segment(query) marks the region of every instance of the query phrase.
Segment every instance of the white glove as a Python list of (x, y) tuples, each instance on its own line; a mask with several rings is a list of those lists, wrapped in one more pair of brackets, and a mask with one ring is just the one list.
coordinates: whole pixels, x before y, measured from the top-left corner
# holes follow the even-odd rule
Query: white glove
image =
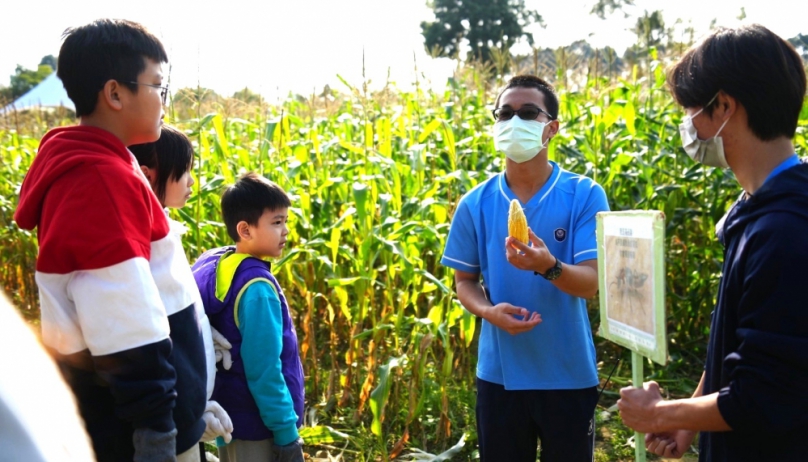
[(223, 366), (225, 370), (229, 370), (232, 366), (232, 362), (230, 350), (232, 346), (228, 340), (219, 332), (211, 326), (211, 330), (213, 345), (214, 346), (216, 362), (222, 361)]
[(215, 401), (208, 401), (202, 417), (206, 424), (206, 428), (200, 440), (202, 442), (214, 440), (218, 435), (222, 437), (228, 444), (232, 439), (233, 424), (227, 412)]

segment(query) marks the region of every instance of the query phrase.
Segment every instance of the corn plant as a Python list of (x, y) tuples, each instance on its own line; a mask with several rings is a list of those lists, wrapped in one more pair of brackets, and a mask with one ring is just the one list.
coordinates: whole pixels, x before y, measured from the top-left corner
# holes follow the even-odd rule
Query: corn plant
[[(291, 196), (289, 248), (273, 266), (292, 308), (305, 369), (309, 412), (330, 429), (310, 432), (320, 438), (348, 435), (354, 460), (395, 459), (405, 453), (441, 453), (467, 438), (466, 451), (474, 447), (474, 389), (477, 320), (460, 306), (453, 289), (453, 272), (439, 263), (454, 210), (463, 194), (503, 168), (502, 156), (494, 152), (490, 136), (490, 109), (496, 95), (489, 68), (460, 67), (445, 91), (399, 90), (391, 86), (375, 93), (346, 83), (342, 97), (291, 98), (280, 106), (254, 105), (205, 106), (200, 100), (168, 113), (183, 117), (170, 122), (186, 131), (196, 146), (195, 191), (186, 207), (173, 213), (191, 228), (184, 242), (191, 262), (206, 249), (229, 243), (218, 209), (221, 189), (246, 171), (256, 171), (281, 185)], [(667, 292), (671, 362), (667, 367), (649, 366), (654, 379), (677, 386), (673, 393), (688, 394), (698, 379), (723, 255), (713, 227), (740, 191), (730, 171), (708, 169), (690, 161), (681, 148), (677, 130), (682, 114), (665, 89), (662, 62), (649, 60), (649, 71), (609, 77), (590, 76), (566, 88), (559, 80), (561, 132), (550, 144), (549, 156), (564, 168), (591, 177), (605, 187), (612, 210), (653, 209), (665, 211), (667, 231)], [(35, 120), (25, 127), (0, 124), (0, 240), (4, 264), (0, 270), (3, 287), (30, 319), (36, 319), (37, 299), (33, 276), (36, 253), (35, 233), (22, 232), (11, 220), (20, 185), (47, 124)], [(804, 110), (795, 143), (805, 152), (808, 109)], [(599, 339), (597, 346), (601, 359), (623, 354)], [(630, 374), (621, 367), (611, 380), (624, 384)], [(596, 300), (591, 301), (592, 329), (598, 328)]]

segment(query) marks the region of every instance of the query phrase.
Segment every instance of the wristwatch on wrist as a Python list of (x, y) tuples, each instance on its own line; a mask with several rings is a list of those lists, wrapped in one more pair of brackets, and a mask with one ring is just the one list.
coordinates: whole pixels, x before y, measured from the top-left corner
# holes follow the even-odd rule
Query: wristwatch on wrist
[(554, 266), (547, 270), (544, 274), (534, 271), (534, 275), (540, 275), (550, 282), (561, 276), (562, 270), (561, 264), (555, 256), (555, 262)]

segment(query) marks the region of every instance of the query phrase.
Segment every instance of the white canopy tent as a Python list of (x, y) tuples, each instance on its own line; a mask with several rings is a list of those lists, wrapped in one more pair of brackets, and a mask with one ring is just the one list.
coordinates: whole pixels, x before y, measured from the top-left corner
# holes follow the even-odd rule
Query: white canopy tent
[(68, 96), (61, 81), (54, 72), (33, 88), (10, 104), (0, 110), (0, 114), (16, 110), (18, 111), (35, 108), (47, 108), (64, 107), (69, 109), (75, 111), (75, 106)]

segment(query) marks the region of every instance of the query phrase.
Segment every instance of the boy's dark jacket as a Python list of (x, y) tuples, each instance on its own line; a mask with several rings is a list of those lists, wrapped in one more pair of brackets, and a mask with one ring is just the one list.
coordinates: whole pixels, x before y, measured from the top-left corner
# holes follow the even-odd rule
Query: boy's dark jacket
[(768, 180), (754, 195), (735, 204), (717, 232), (726, 249), (717, 305), (713, 315), (705, 374), (704, 396), (718, 391), (718, 409), (733, 431), (727, 432), (703, 432), (700, 438), (700, 461), (808, 461), (808, 454), (802, 444), (808, 432), (808, 276), (808, 164), (801, 163)]
[(39, 245), (36, 273), (40, 294), (43, 342), (54, 355), (78, 400), (79, 407), (99, 460), (131, 460), (134, 451), (133, 434), (137, 428), (168, 435), (177, 430), (175, 450), (182, 452), (196, 445), (206, 426), (202, 418), (206, 401), (206, 364), (200, 325), (192, 302), (199, 297), (178, 237), (170, 232), (167, 218), (129, 150), (112, 134), (96, 127), (76, 126), (51, 130), (42, 140), (37, 155), (23, 182), (15, 220), (22, 229), (37, 229)]

